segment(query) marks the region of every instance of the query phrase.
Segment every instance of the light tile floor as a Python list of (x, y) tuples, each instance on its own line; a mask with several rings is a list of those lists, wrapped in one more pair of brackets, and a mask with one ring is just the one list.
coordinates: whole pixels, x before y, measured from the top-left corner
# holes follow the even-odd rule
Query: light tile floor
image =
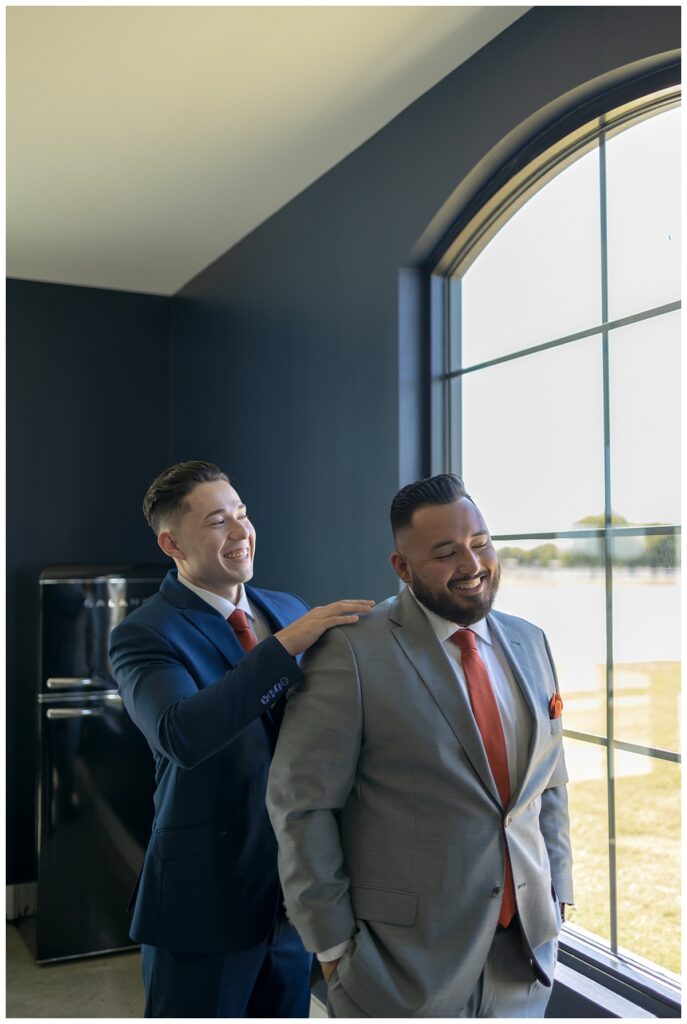
[[(143, 1011), (143, 991), (140, 968), (140, 954), (136, 951), (42, 965), (36, 964), (18, 928), (8, 922), (6, 929), (6, 1018), (67, 1018), (141, 1018)], [(326, 1012), (320, 1003), (313, 999), (310, 1017), (326, 1017)]]

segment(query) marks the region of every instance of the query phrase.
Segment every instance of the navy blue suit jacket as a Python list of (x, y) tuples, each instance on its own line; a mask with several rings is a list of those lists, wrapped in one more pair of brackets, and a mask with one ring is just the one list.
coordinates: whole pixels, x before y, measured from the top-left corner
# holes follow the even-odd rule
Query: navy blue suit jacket
[[(145, 736), (154, 754), (156, 782), (154, 823), (137, 893), (131, 935), (134, 941), (179, 951), (207, 953), (229, 952), (258, 944), (269, 934), (282, 898), (277, 871), (277, 846), (265, 805), (267, 777), (283, 710), (285, 690), (303, 677), (297, 662), (274, 637), (269, 637), (245, 654), (224, 617), (180, 582), (174, 569), (166, 577), (157, 593), (131, 614), (111, 633), (110, 656), (117, 683), (129, 715)], [(307, 612), (307, 605), (294, 595), (246, 587), (248, 598), (262, 610), (276, 631)]]

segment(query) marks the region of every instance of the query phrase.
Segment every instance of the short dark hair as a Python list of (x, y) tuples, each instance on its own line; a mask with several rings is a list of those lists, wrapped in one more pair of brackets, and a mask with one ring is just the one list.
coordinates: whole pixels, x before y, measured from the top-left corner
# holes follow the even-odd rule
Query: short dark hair
[(391, 504), (390, 513), (391, 527), (395, 541), (399, 530), (411, 524), (412, 518), (416, 510), (425, 506), (449, 504), (462, 498), (472, 499), (466, 490), (463, 481), (457, 475), (450, 473), (443, 473), (406, 485), (396, 494)]
[(229, 477), (214, 464), (202, 461), (185, 461), (171, 466), (158, 475), (147, 490), (143, 502), (143, 512), (146, 520), (157, 536), (160, 531), (163, 522), (180, 517), (189, 509), (188, 503), (184, 499), (200, 483), (223, 480), (229, 483)]

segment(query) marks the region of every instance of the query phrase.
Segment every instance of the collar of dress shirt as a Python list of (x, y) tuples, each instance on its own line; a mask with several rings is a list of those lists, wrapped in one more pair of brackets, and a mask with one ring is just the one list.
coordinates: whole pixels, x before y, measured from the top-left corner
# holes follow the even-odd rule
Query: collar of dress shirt
[(244, 611), (250, 617), (255, 618), (249, 604), (244, 585), (240, 585), (239, 599), (235, 605), (227, 599), (215, 593), (191, 583), (178, 572), (178, 581), (195, 593), (202, 599), (208, 603), (226, 619), (237, 609)]
[[(407, 587), (418, 605), (423, 611), (427, 617), (437, 637), (441, 643), (445, 643), (454, 632), (460, 627), (455, 623), (445, 619), (426, 607), (416, 596), (411, 587)], [(486, 618), (481, 619), (468, 627), (481, 639), (492, 646), (492, 643), (489, 627)]]

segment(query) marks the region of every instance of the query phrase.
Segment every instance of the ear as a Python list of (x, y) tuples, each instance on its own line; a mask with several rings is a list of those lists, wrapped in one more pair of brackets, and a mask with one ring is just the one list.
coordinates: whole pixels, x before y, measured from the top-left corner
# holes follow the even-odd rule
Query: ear
[(170, 557), (176, 560), (184, 557), (177, 545), (175, 540), (169, 531), (162, 531), (157, 538), (157, 543), (163, 552)]
[(408, 584), (411, 582), (411, 576), (407, 562), (403, 556), (398, 551), (394, 551), (389, 558), (396, 573), (402, 581)]

